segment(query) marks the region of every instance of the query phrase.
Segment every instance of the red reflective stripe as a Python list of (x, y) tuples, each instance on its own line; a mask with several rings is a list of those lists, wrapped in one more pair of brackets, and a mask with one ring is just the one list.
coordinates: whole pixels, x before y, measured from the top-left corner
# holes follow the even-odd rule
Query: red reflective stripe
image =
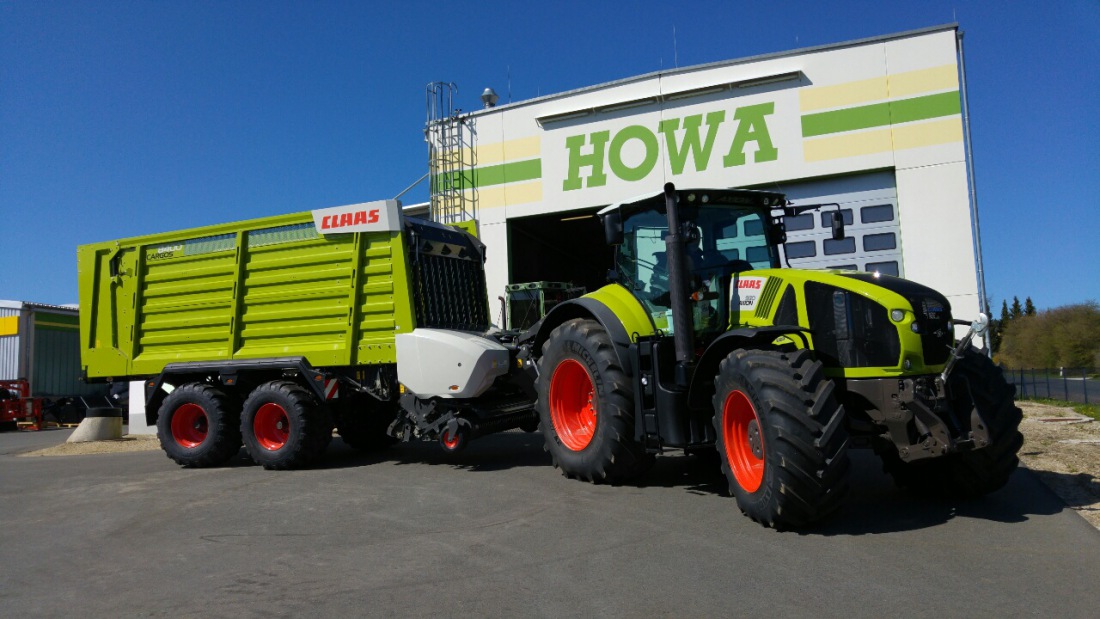
[(325, 387), (324, 391), (326, 400), (333, 399), (338, 397), (338, 384), (339, 384), (337, 379), (325, 379)]

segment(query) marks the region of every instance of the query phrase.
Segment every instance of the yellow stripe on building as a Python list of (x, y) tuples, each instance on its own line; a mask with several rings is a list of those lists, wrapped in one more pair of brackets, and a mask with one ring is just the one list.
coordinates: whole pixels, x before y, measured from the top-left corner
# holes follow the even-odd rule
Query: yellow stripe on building
[(955, 64), (945, 65), (834, 85), (799, 89), (800, 111), (804, 113), (817, 110), (839, 108), (896, 98), (908, 97), (920, 94), (958, 88), (957, 69)]
[(0, 318), (0, 336), (18, 335), (18, 324), (19, 316), (11, 316)]
[[(512, 161), (538, 158), (541, 154), (541, 139), (538, 135), (530, 138), (524, 138), (476, 146), (474, 150), (476, 157), (476, 163), (478, 167)], [(460, 157), (454, 160), (469, 162), (470, 148), (463, 148), (460, 152)], [(446, 151), (445, 155), (454, 151)]]
[(894, 149), (901, 150), (963, 141), (963, 136), (961, 118), (957, 116), (923, 123), (907, 124), (893, 127)]
[(485, 145), (476, 146), (477, 166), (513, 161), (537, 158), (541, 156), (541, 140), (539, 136), (529, 137)]
[(542, 183), (539, 179), (535, 181), (488, 187), (478, 191), (478, 205), (479, 209), (518, 205), (541, 201), (543, 197)]
[(894, 75), (888, 76), (888, 89), (890, 98), (903, 98), (926, 93), (948, 90), (955, 90), (959, 88), (957, 67), (954, 63), (931, 68), (901, 73)]
[(819, 138), (807, 139), (802, 142), (805, 162), (810, 162), (851, 157), (890, 151), (893, 147), (890, 128), (883, 128), (866, 131), (842, 134)]
[(917, 123), (911, 123), (891, 127), (804, 140), (803, 145), (804, 158), (806, 162), (812, 162), (873, 154), (895, 150), (902, 150), (962, 141), (961, 119), (957, 116)]
[(799, 90), (800, 106), (800, 112), (806, 112), (824, 109), (845, 107), (867, 102), (885, 100), (888, 96), (887, 82), (885, 76), (828, 86), (804, 88)]

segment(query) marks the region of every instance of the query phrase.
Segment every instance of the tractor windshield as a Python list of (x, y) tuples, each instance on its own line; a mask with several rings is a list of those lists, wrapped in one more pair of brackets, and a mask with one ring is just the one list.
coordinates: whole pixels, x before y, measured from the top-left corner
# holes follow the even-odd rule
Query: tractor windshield
[[(728, 320), (728, 283), (733, 273), (758, 268), (778, 266), (777, 248), (768, 244), (766, 235), (769, 213), (768, 209), (739, 205), (713, 204), (687, 204), (680, 202), (680, 217), (686, 230), (694, 230), (694, 238), (686, 238), (686, 255), (695, 313), (693, 323), (697, 332), (726, 330)], [(669, 232), (663, 205), (655, 206), (623, 214), (623, 240), (616, 254), (616, 266), (622, 283), (633, 288), (636, 295), (653, 317), (659, 328), (671, 332), (670, 303), (665, 238)]]

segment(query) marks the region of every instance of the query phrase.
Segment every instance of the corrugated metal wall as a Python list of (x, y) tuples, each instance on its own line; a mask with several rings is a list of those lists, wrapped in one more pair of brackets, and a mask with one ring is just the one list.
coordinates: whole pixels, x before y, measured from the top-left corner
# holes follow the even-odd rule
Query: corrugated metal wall
[(20, 353), (20, 336), (18, 332), (20, 309), (11, 307), (0, 307), (0, 380), (14, 380), (18, 378)]
[(105, 392), (105, 386), (85, 384), (81, 379), (78, 315), (74, 313), (53, 312), (37, 309), (34, 313), (33, 367), (31, 372), (33, 393), (39, 396), (52, 397), (101, 394)]
[(107, 393), (107, 386), (100, 384), (86, 384), (81, 379), (78, 311), (65, 308), (24, 303), (3, 302), (0, 306), (0, 380), (30, 379), (32, 395), (44, 397), (99, 395)]

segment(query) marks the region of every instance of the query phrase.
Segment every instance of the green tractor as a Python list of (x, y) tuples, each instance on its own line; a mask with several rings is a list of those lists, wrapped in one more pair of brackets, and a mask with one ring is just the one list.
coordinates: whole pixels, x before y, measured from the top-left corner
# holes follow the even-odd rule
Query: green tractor
[[(740, 510), (757, 522), (775, 528), (801, 527), (824, 518), (839, 507), (848, 487), (849, 448), (872, 448), (898, 484), (925, 495), (976, 497), (1002, 488), (1018, 464), (1020, 410), (1000, 370), (970, 342), (988, 327), (983, 314), (958, 342), (949, 303), (941, 293), (905, 279), (874, 273), (781, 269), (779, 248), (786, 240), (784, 218), (816, 207), (793, 207), (781, 193), (746, 190), (678, 190), (669, 183), (662, 193), (607, 207), (600, 214), (608, 243), (616, 248), (610, 284), (583, 297), (559, 304), (526, 334), (527, 368), (537, 375), (538, 410), (548, 452), (565, 475), (597, 483), (623, 483), (646, 473), (658, 453), (672, 447), (700, 455), (716, 452)], [(843, 219), (833, 217), (833, 238), (844, 238)]]

